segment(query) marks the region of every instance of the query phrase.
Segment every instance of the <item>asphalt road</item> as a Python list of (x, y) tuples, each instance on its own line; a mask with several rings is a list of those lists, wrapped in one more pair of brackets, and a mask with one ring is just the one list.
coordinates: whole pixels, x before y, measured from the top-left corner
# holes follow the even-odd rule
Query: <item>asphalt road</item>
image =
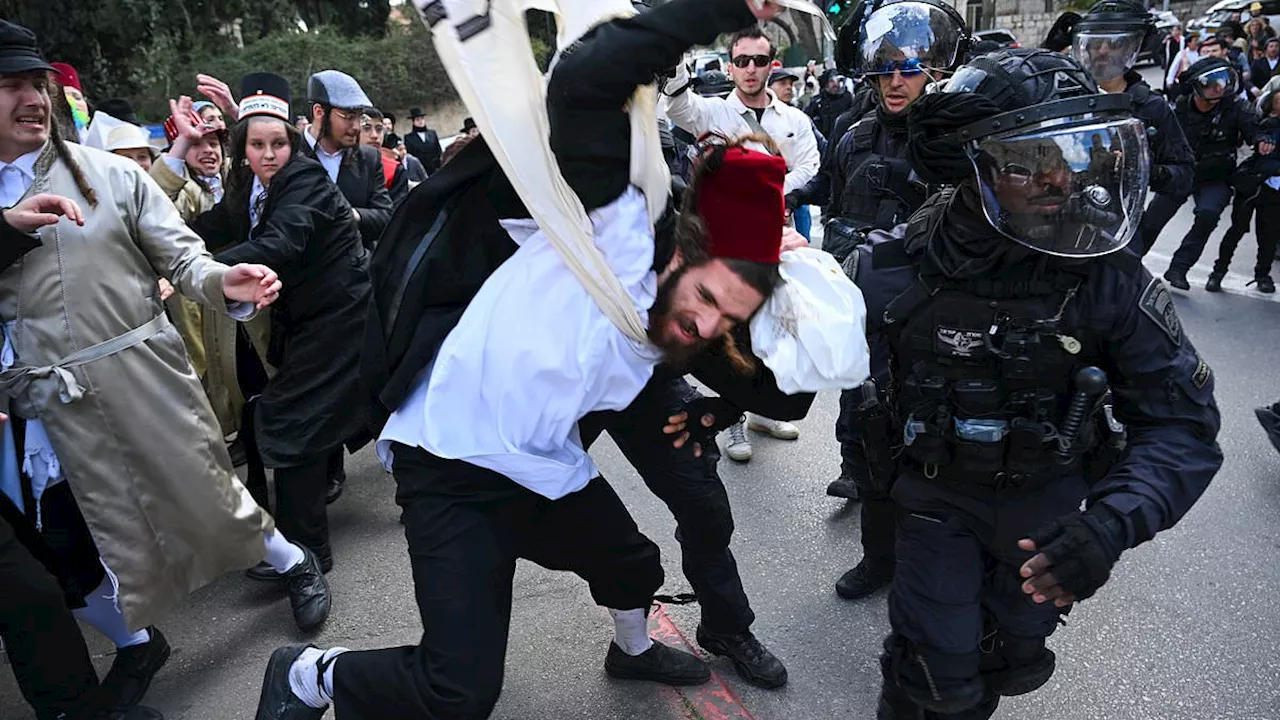
[[(996, 717), (1053, 720), (1274, 720), (1280, 716), (1280, 609), (1268, 593), (1280, 583), (1280, 570), (1272, 562), (1280, 545), (1280, 461), (1253, 419), (1252, 408), (1280, 397), (1274, 350), (1280, 338), (1280, 308), (1238, 283), (1237, 294), (1177, 293), (1177, 307), (1188, 334), (1216, 372), (1226, 465), (1204, 497), (1177, 528), (1123, 557), (1106, 588), (1078, 608), (1051, 641), (1060, 666), (1051, 683), (1031, 695), (1006, 701)], [(756, 457), (746, 466), (723, 461), (720, 469), (734, 505), (737, 528), (733, 547), (758, 619), (753, 629), (788, 664), (791, 682), (780, 691), (760, 691), (740, 681), (725, 661), (714, 660), (718, 683), (700, 693), (609, 680), (601, 668), (612, 625), (578, 578), (522, 564), (517, 574), (505, 691), (493, 717), (508, 720), (735, 718), (790, 720), (873, 717), (878, 684), (877, 651), (887, 628), (883, 593), (857, 604), (841, 601), (832, 582), (859, 558), (857, 509), (823, 495), (824, 485), (838, 473), (838, 451), (833, 436), (835, 396), (820, 397), (795, 443), (756, 437)], [(175, 653), (149, 692), (148, 703), (181, 720), (238, 720), (252, 718), (266, 658), (276, 646), (298, 641), (283, 594), (232, 574), (195, 594), (162, 625)], [(315, 643), (368, 649), (415, 642), (420, 628), (390, 479), (368, 451), (348, 460), (349, 490), (330, 510), (337, 564), (329, 577), (335, 592), (335, 612)], [(687, 591), (670, 517), (606, 437), (593, 453), (645, 532), (662, 546), (668, 592)], [(696, 606), (670, 607), (655, 617), (654, 630), (665, 637), (692, 636), (698, 619)], [(1147, 265), (1159, 273), (1191, 220), (1187, 208), (1170, 224)], [(0, 719), (31, 719), (8, 672), (0, 672)], [(102, 673), (111, 663), (110, 647), (91, 630), (85, 631)], [(1255, 248), (1251, 235), (1241, 244), (1239, 256), (1247, 259)], [(1236, 271), (1251, 276), (1251, 260), (1237, 260)]]

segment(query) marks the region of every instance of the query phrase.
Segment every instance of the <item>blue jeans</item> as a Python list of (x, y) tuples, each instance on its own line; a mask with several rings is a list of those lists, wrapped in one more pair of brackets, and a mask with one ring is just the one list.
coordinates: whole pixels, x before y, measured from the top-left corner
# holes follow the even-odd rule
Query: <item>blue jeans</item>
[(810, 234), (812, 226), (812, 217), (809, 205), (803, 205), (793, 210), (793, 218), (796, 231), (808, 240), (811, 239)]

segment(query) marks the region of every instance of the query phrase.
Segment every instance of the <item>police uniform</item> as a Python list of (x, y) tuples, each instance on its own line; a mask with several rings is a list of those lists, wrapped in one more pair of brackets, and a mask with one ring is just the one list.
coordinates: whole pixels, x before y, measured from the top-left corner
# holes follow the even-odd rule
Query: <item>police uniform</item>
[[(978, 58), (958, 71), (943, 92), (917, 101), (908, 156), (928, 181), (957, 185), (930, 198), (905, 226), (872, 234), (847, 263), (867, 303), (867, 330), (874, 361), (888, 365), (889, 432), (901, 446), (891, 496), (899, 510), (895, 571), (889, 605), (891, 627), (881, 659), (884, 682), (878, 718), (986, 719), (994, 713), (1001, 697), (1032, 692), (1050, 679), (1056, 659), (1045, 643), (1065, 612), (1051, 601), (1065, 593), (1072, 602), (1089, 598), (1105, 583), (1120, 555), (1174, 524), (1201, 495), (1222, 463), (1212, 372), (1185, 335), (1168, 289), (1125, 250), (1141, 212), (1140, 168), (1147, 159), (1145, 129), (1123, 96), (1099, 94), (1092, 78), (1076, 60), (1042, 50), (1008, 50)], [(1122, 453), (1100, 408), (1109, 384), (1114, 417), (1128, 429)], [(1048, 564), (1024, 580), (1019, 571), (1031, 559)], [(1089, 157), (1067, 156), (1066, 148), (1093, 148)], [(1024, 589), (1024, 582), (1045, 596), (1039, 604)], [(1035, 542), (1035, 552), (1018, 548), (1024, 538)]]
[[(1252, 142), (1257, 132), (1257, 114), (1247, 101), (1225, 97), (1206, 113), (1195, 107), (1193, 97), (1185, 93), (1175, 104), (1174, 115), (1181, 126), (1195, 155), (1194, 180), (1191, 195), (1195, 204), (1194, 221), (1173, 258), (1169, 270), (1184, 273), (1197, 262), (1232, 195), (1229, 179), (1236, 166), (1236, 150), (1242, 144)], [(1158, 191), (1143, 217), (1140, 236), (1144, 244), (1143, 255), (1155, 243), (1164, 227), (1186, 200), (1188, 196)]]
[(1153, 91), (1137, 72), (1129, 70), (1124, 77), (1127, 83), (1125, 91), (1133, 100), (1133, 115), (1145, 123), (1152, 159), (1150, 187), (1153, 192), (1166, 194), (1175, 197), (1183, 197), (1191, 192), (1195, 169), (1195, 156), (1178, 121), (1168, 103)]
[[(1106, 504), (1122, 522), (1121, 550), (1136, 546), (1179, 519), (1203, 491), (1223, 460), (1214, 438), (1220, 425), (1211, 372), (1183, 331), (1167, 289), (1127, 253), (1072, 263), (1030, 258), (1006, 280), (952, 279), (939, 275), (918, 247), (931, 241), (950, 195), (943, 195), (908, 228), (873, 235), (874, 243), (856, 249), (856, 277), (868, 306), (868, 333), (875, 355), (890, 357), (892, 411), (907, 439), (892, 496), (901, 509), (894, 590), (888, 603), (894, 632), (887, 644), (887, 665), (911, 679), (907, 656), (913, 652), (939, 681), (973, 682), (981, 667), (1003, 683), (985, 690), (981, 702), (993, 712), (999, 695), (1030, 691), (1047, 680), (1053, 668), (1052, 654), (1043, 646), (1062, 614), (1050, 604), (1034, 605), (1021, 590), (1017, 568), (1031, 556), (1016, 544), (1053, 519), (1078, 509), (1081, 502)], [(1086, 446), (1064, 459), (1055, 450), (1076, 371), (1090, 365), (1102, 368), (1112, 380), (1116, 415), (1128, 428), (1128, 454), (1097, 484), (1090, 487), (1085, 474)], [(978, 417), (1006, 422), (1012, 430), (999, 442), (981, 442), (981, 426), (959, 430), (961, 420)], [(999, 628), (999, 643), (988, 643), (992, 622)], [(991, 340), (992, 327), (1003, 328), (1002, 344)]]

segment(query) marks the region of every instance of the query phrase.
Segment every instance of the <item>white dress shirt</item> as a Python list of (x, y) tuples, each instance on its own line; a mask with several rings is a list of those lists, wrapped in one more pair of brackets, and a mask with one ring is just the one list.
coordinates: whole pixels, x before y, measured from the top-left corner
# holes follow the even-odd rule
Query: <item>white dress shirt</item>
[(340, 149), (335, 153), (328, 153), (309, 130), (303, 134), (310, 146), (314, 151), (316, 158), (325, 169), (328, 174), (331, 181), (336, 184), (344, 154), (344, 150)]
[(34, 166), (44, 148), (40, 148), (17, 158), (11, 163), (0, 162), (0, 207), (8, 208), (17, 204), (21, 199), (34, 179)]
[[(788, 169), (784, 184), (784, 194), (803, 187), (817, 174), (821, 160), (811, 120), (803, 111), (781, 102), (772, 91), (766, 89), (770, 102), (759, 121), (760, 126), (778, 145)], [(742, 114), (753, 111), (744, 105), (735, 90), (726, 98), (708, 98), (697, 95), (691, 88), (665, 98), (665, 113), (672, 123), (696, 137), (708, 132), (717, 132), (731, 138), (749, 134), (753, 131)], [(681, 67), (676, 77), (667, 84), (668, 91), (688, 82), (686, 71)], [(763, 147), (752, 145), (753, 149), (764, 151)]]
[[(421, 448), (439, 457), (460, 460), (500, 473), (526, 488), (552, 500), (581, 489), (598, 474), (578, 435), (578, 421), (592, 411), (626, 409), (649, 380), (662, 355), (653, 346), (634, 343), (607, 319), (546, 238), (532, 223), (503, 223), (520, 248), (486, 280), (444, 342), (432, 365), (421, 373), (407, 399), (390, 417), (376, 446), (385, 468), (393, 469), (392, 442)], [(645, 322), (656, 295), (653, 238), (644, 195), (633, 186), (610, 205), (590, 213), (596, 243)]]

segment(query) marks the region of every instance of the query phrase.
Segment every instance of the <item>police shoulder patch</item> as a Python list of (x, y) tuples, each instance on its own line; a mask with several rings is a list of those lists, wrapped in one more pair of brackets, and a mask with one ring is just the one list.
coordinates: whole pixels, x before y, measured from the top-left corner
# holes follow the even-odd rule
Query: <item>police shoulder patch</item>
[(1198, 358), (1198, 363), (1196, 368), (1192, 375), (1191, 379), (1192, 383), (1197, 390), (1202, 390), (1209, 381), (1212, 376), (1211, 368), (1207, 364), (1202, 358)]
[(1170, 339), (1176, 346), (1180, 346), (1183, 335), (1181, 323), (1178, 317), (1171, 293), (1159, 278), (1152, 279), (1139, 298), (1139, 309), (1151, 319)]

